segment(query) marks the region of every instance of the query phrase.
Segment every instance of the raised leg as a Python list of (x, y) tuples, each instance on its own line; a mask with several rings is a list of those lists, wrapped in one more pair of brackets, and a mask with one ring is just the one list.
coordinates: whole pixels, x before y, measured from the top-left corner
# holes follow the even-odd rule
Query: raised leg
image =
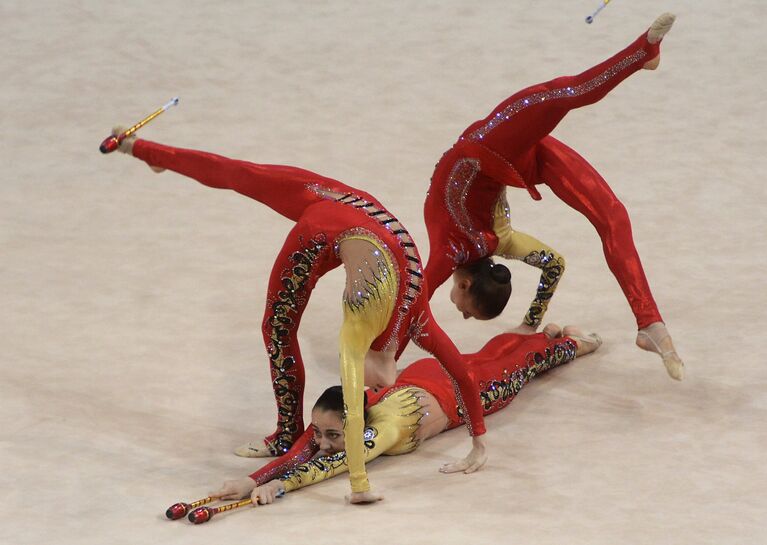
[(540, 176), (561, 200), (585, 216), (595, 227), (602, 241), (604, 253), (608, 266), (613, 273), (634, 313), (640, 331), (637, 340), (637, 345), (644, 349), (658, 353), (662, 358), (671, 377), (681, 381), (683, 374), (683, 363), (675, 351), (652, 294), (633, 240), (630, 220), (626, 209), (596, 170), (575, 151), (552, 137), (546, 137), (538, 147), (538, 163)]
[(544, 181), (561, 200), (585, 216), (596, 229), (602, 241), (605, 258), (609, 267), (622, 289), (632, 309), (640, 329), (662, 319), (654, 300), (637, 251), (634, 244), (629, 216), (624, 206), (596, 170), (575, 151), (552, 137), (548, 137), (538, 146), (538, 163), (540, 176)]
[(206, 152), (167, 146), (144, 140), (137, 140), (133, 146), (133, 155), (155, 168), (169, 169), (194, 179), (206, 186), (222, 189), (230, 189), (261, 202), (287, 218), (297, 221), (308, 207), (324, 199), (346, 194), (351, 188), (339, 182), (302, 169), (288, 166), (258, 164), (229, 158)]
[(575, 76), (566, 76), (529, 87), (513, 95), (496, 107), (488, 117), (475, 123), (464, 132), (463, 138), (480, 142), (508, 159), (521, 157), (536, 143), (551, 132), (570, 110), (592, 104), (600, 100), (625, 79), (643, 67), (646, 61), (657, 58), (659, 54), (659, 42), (650, 43), (646, 32), (625, 49), (601, 63)]

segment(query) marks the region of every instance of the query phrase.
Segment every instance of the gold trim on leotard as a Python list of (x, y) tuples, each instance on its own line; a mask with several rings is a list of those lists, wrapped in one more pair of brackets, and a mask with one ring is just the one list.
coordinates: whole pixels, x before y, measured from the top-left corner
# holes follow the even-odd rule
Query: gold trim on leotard
[[(425, 411), (419, 402), (419, 395), (425, 391), (412, 385), (389, 393), (378, 403), (369, 409), (368, 420), (363, 437), (359, 438), (358, 444), (366, 463), (382, 455), (396, 455), (410, 453), (418, 447), (419, 441), (415, 438)], [(303, 464), (298, 465), (280, 477), (287, 492), (322, 481), (349, 470), (346, 452), (342, 451), (333, 455), (321, 456)], [(347, 433), (345, 440), (347, 449), (355, 446)]]
[(494, 254), (506, 258), (519, 260), (542, 270), (535, 297), (530, 306), (524, 318), (524, 322), (528, 325), (536, 327), (540, 324), (558, 284), (565, 270), (565, 258), (552, 248), (531, 236), (513, 229), (510, 222), (510, 213), (504, 188), (501, 192), (494, 211), (494, 231), (498, 239), (498, 244)]

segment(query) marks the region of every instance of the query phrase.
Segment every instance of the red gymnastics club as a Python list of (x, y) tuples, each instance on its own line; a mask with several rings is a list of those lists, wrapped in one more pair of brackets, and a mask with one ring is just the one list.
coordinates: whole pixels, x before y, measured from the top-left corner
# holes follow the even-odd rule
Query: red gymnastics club
[(166, 511), (166, 517), (171, 520), (177, 520), (183, 517), (193, 509), (216, 500), (216, 498), (211, 497), (207, 497), (190, 503), (179, 502), (169, 507)]
[(174, 97), (169, 102), (122, 133), (118, 135), (111, 135), (102, 141), (99, 148), (101, 152), (105, 154), (110, 153), (117, 149), (122, 141), (126, 138), (130, 136), (138, 130), (171, 107), (178, 104), (179, 100), (179, 97)]
[[(213, 508), (202, 506), (204, 507), (199, 507), (190, 512), (188, 516), (189, 521), (195, 524), (201, 524), (210, 520), (216, 514), (240, 508), (249, 505), (253, 503), (252, 499), (248, 498), (232, 503)], [(277, 497), (281, 497), (285, 494), (284, 490), (280, 490), (277, 494)]]

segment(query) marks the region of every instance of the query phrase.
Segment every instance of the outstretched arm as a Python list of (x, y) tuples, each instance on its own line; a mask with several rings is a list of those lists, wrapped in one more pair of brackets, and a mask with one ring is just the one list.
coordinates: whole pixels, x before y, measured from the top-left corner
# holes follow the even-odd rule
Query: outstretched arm
[[(309, 451), (318, 452), (311, 430), (308, 429), (289, 452), (248, 477), (233, 481), (227, 481), (221, 490), (210, 495), (222, 499), (240, 499), (250, 495), (254, 505), (271, 503), (283, 492), (290, 492), (325, 480), (349, 471), (347, 452), (343, 451), (329, 455), (324, 455), (299, 462)], [(351, 444), (348, 431), (345, 438), (347, 447), (357, 446), (364, 464), (385, 453), (397, 444), (399, 437), (399, 430), (394, 422), (381, 420), (366, 428), (358, 445)], [(305, 442), (303, 449), (298, 445)], [(379, 494), (376, 499), (383, 499)]]
[(320, 450), (314, 440), (314, 435), (310, 426), (305, 431), (289, 451), (261, 468), (247, 477), (239, 479), (226, 481), (219, 490), (209, 495), (225, 500), (236, 500), (250, 496), (254, 489), (263, 485), (294, 469), (299, 465), (308, 461)]
[(525, 334), (531, 334), (535, 332), (540, 324), (547, 309), (549, 303), (565, 270), (565, 258), (555, 250), (530, 235), (512, 229), (505, 215), (496, 210), (496, 218), (494, 224), (494, 229), (499, 241), (495, 254), (507, 258), (520, 260), (542, 270), (535, 297), (521, 324), (514, 332)]
[(484, 442), (480, 436), (486, 432), (481, 401), (478, 387), (472, 379), (456, 347), (447, 335), (434, 320), (428, 307), (419, 320), (420, 326), (411, 328), (411, 337), (415, 343), (436, 357), (443, 369), (449, 376), (452, 382), (459, 407), (465, 416), (465, 422), (472, 439), (472, 450), (466, 458), (458, 463), (444, 465), (441, 471), (449, 473), (460, 471), (467, 473), (474, 472), (483, 466), (487, 459)]
[(387, 420), (380, 420), (365, 428), (364, 434), (357, 443), (352, 443), (347, 431), (345, 439), (347, 451), (342, 451), (334, 454), (321, 456), (294, 467), (278, 478), (287, 493), (288, 492), (317, 483), (343, 473), (350, 471), (350, 462), (348, 454), (352, 448), (357, 448), (364, 464), (385, 453), (396, 445), (399, 438), (399, 430), (394, 422)]
[[(278, 478), (251, 488), (251, 498), (254, 505), (272, 503), (280, 494), (318, 483), (350, 470), (346, 451), (342, 451), (337, 453), (320, 456), (309, 461), (294, 466)], [(365, 428), (364, 436), (360, 445), (364, 462), (368, 462), (387, 452), (396, 445), (400, 437), (400, 430), (395, 420), (381, 419), (371, 421), (371, 425)], [(350, 499), (351, 503), (362, 503), (366, 501), (376, 501), (384, 498), (379, 494), (375, 494), (375, 499), (369, 499), (372, 492), (362, 493), (353, 493)], [(361, 494), (364, 500), (355, 499), (355, 494)], [(347, 435), (346, 440), (347, 448), (352, 446)]]

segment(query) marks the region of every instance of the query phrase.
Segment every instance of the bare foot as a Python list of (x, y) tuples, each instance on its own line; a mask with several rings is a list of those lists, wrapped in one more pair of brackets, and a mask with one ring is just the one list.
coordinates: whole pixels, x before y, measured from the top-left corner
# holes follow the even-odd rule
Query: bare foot
[(349, 495), (345, 497), (350, 504), (361, 504), (374, 503), (383, 500), (384, 498), (382, 494), (370, 490), (365, 492), (353, 492)]
[(272, 457), (274, 456), (268, 447), (262, 442), (249, 442), (234, 449), (234, 454), (241, 457), (255, 458)]
[(651, 25), (647, 35), (648, 42), (652, 44), (659, 43), (672, 27), (676, 17), (672, 14), (667, 12), (660, 15)]
[(671, 378), (681, 381), (684, 377), (684, 364), (676, 352), (671, 338), (663, 322), (656, 322), (646, 327), (639, 330), (636, 340), (637, 346), (644, 350), (657, 353), (661, 356), (668, 373)]
[(660, 55), (658, 55), (652, 59), (643, 64), (643, 69), (648, 70), (654, 70), (658, 68), (660, 61)]
[[(657, 18), (652, 24), (647, 34), (647, 39), (650, 44), (655, 44), (661, 41), (671, 28), (675, 20), (675, 16), (670, 13), (664, 13)], [(660, 55), (658, 55), (643, 64), (643, 69), (650, 70), (655, 70), (659, 65), (660, 59)]]
[(600, 336), (595, 333), (585, 334), (576, 326), (565, 326), (562, 331), (563, 336), (572, 338), (576, 343), (577, 347), (576, 356), (580, 357), (595, 351), (601, 346), (603, 342)]

